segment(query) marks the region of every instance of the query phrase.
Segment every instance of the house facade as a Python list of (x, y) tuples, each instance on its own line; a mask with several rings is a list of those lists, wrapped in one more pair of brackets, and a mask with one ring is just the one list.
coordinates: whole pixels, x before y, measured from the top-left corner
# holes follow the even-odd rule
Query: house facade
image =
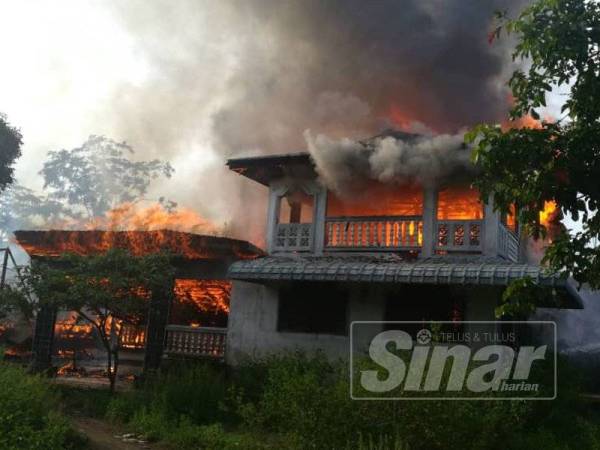
[[(227, 357), (229, 364), (286, 350), (323, 351), (332, 358), (347, 357), (349, 350), (349, 327), (353, 321), (412, 321), (423, 324), (433, 320), (456, 321), (492, 321), (503, 291), (511, 281), (528, 276), (540, 284), (554, 286), (564, 299), (562, 307), (580, 307), (578, 295), (571, 282), (548, 273), (527, 255), (527, 242), (521, 239), (515, 217), (494, 211), (491, 200), (482, 205), (479, 193), (470, 187), (471, 179), (464, 175), (429, 186), (401, 185), (364, 182), (353, 192), (341, 195), (321, 184), (309, 153), (230, 159), (229, 169), (269, 188), (266, 237), (267, 257), (235, 262), (229, 269), (228, 277), (233, 281), (227, 340)], [(356, 345), (368, 348), (371, 336), (353, 336)]]

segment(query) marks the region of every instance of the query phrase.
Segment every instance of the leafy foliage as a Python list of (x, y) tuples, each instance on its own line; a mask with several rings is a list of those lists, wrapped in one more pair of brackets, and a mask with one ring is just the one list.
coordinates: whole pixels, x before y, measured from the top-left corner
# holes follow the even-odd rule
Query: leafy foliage
[(540, 109), (546, 105), (548, 95), (558, 90), (566, 91), (562, 117), (555, 121), (541, 120), (539, 127), (505, 130), (495, 125), (480, 125), (470, 132), (467, 138), (475, 143), (474, 160), (481, 172), (476, 184), (484, 196), (494, 192), (495, 207), (506, 213), (513, 203), (519, 207), (519, 219), (525, 230), (534, 237), (545, 236), (548, 230), (540, 222), (538, 212), (547, 200), (557, 202), (563, 215), (570, 214), (575, 221), (581, 220), (583, 230), (556, 237), (546, 252), (544, 261), (553, 269), (575, 277), (580, 283), (588, 283), (594, 288), (600, 288), (600, 248), (597, 244), (600, 233), (600, 215), (596, 214), (600, 204), (600, 65), (600, 3), (581, 0), (538, 0), (512, 21), (504, 17), (496, 35), (504, 29), (519, 39), (512, 58), (521, 61), (527, 69), (515, 71), (509, 82), (514, 99), (511, 118), (516, 119), (529, 115), (537, 120), (541, 116)]
[(27, 375), (22, 369), (4, 364), (0, 364), (0, 448), (9, 450), (28, 449), (52, 450), (57, 449), (71, 449), (82, 448), (84, 442), (73, 431), (64, 417), (58, 413), (59, 406), (57, 397), (46, 382), (39, 377)]
[(5, 115), (0, 114), (0, 193), (10, 184), (14, 182), (14, 172), (13, 163), (19, 158), (21, 154), (22, 136), (19, 130), (9, 124)]
[(80, 209), (90, 218), (102, 216), (109, 210), (123, 203), (137, 201), (145, 195), (151, 181), (161, 176), (170, 177), (174, 170), (170, 164), (158, 160), (144, 161), (132, 161), (126, 156), (135, 153), (129, 144), (117, 142), (103, 136), (91, 136), (82, 146), (69, 150), (51, 151), (41, 171), (44, 178), (44, 188), (49, 190), (51, 199), (62, 201), (76, 209)]
[(555, 288), (549, 287), (541, 287), (530, 277), (525, 277), (515, 281), (508, 286), (503, 295), (501, 304), (497, 307), (495, 313), (497, 317), (509, 316), (514, 320), (526, 320), (529, 316), (535, 312), (536, 306), (551, 306), (555, 307), (560, 304)]

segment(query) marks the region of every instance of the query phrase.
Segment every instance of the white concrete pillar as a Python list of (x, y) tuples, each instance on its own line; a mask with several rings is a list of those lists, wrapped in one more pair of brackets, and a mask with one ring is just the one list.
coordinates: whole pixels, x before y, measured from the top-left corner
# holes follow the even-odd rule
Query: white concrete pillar
[(491, 194), (484, 206), (484, 224), (482, 232), (483, 232), (483, 255), (494, 257), (498, 255), (498, 236), (500, 220), (500, 214), (498, 211), (494, 211), (493, 194)]
[(420, 256), (424, 258), (434, 256), (437, 242), (437, 235), (436, 231), (437, 227), (437, 205), (438, 201), (437, 188), (431, 187), (425, 187), (423, 194), (423, 242)]
[(278, 221), (279, 211), (280, 206), (278, 189), (277, 191), (272, 184), (269, 188), (269, 198), (267, 214), (266, 245), (267, 249), (267, 253), (270, 254), (273, 252), (276, 226)]
[(319, 185), (319, 189), (315, 193), (315, 204), (313, 220), (313, 247), (315, 255), (322, 256), (323, 254), (325, 242), (325, 225), (327, 202), (327, 189)]

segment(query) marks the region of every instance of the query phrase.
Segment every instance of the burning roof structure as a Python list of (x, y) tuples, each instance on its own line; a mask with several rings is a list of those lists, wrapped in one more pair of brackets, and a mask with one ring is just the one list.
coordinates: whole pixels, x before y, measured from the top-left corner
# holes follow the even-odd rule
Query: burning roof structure
[[(175, 269), (174, 291), (175, 299), (173, 303), (159, 312), (160, 317), (153, 319), (163, 323), (159, 327), (157, 342), (162, 346), (164, 334), (167, 344), (164, 352), (188, 356), (197, 356), (206, 350), (212, 352), (214, 348), (207, 350), (199, 345), (198, 333), (204, 332), (211, 327), (217, 327), (218, 343), (223, 340), (223, 327), (227, 327), (231, 283), (227, 276), (227, 269), (232, 262), (252, 259), (265, 255), (262, 250), (248, 242), (224, 237), (201, 235), (173, 230), (115, 231), (96, 230), (74, 231), (69, 230), (25, 231), (15, 231), (16, 242), (34, 259), (41, 259), (51, 263), (66, 252), (86, 256), (96, 255), (115, 248), (127, 250), (134, 255), (140, 256), (164, 251), (174, 255), (172, 262)], [(34, 341), (33, 346), (45, 364), (51, 354), (63, 364), (59, 374), (85, 373), (85, 367), (94, 368), (102, 352), (97, 348), (92, 327), (71, 311), (59, 311), (37, 321), (35, 333), (50, 342), (54, 342), (54, 347), (43, 348)], [(120, 345), (125, 349), (134, 350), (144, 349), (148, 345), (154, 349), (156, 343), (148, 344), (149, 329), (159, 325), (151, 325), (148, 318), (148, 323), (140, 326), (126, 326)]]
[(51, 230), (47, 231), (18, 231), (14, 233), (18, 244), (22, 246), (31, 257), (56, 257), (63, 253), (73, 253), (81, 255), (91, 255), (101, 253), (113, 248), (125, 249), (138, 256), (164, 251), (169, 252), (185, 260), (236, 259), (251, 259), (263, 254), (262, 250), (246, 241), (222, 237), (202, 235), (178, 231), (165, 230), (147, 231), (115, 231), (93, 230), (78, 231), (62, 230)]

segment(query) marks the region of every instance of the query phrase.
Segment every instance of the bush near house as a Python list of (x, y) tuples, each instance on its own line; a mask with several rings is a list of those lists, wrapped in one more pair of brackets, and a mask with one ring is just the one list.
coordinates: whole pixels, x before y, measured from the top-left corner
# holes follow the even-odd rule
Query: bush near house
[(347, 364), (330, 363), (322, 356), (310, 357), (300, 354), (290, 354), (247, 364), (232, 370), (217, 365), (196, 363), (170, 368), (132, 392), (120, 393), (109, 401), (104, 415), (111, 420), (127, 424), (132, 430), (171, 444), (174, 448), (231, 449), (402, 449), (406, 450), (467, 449), (514, 450), (540, 448), (547, 450), (600, 449), (600, 417), (580, 399), (575, 376), (567, 366), (560, 369), (559, 399), (552, 401), (479, 401), (475, 402), (457, 401), (396, 402), (354, 401), (349, 398)]
[(59, 406), (58, 397), (45, 380), (39, 377), (28, 375), (22, 368), (0, 363), (0, 448), (8, 450), (32, 449), (33, 450), (80, 449), (85, 447), (85, 443), (80, 436), (73, 431), (67, 421), (59, 412)]

